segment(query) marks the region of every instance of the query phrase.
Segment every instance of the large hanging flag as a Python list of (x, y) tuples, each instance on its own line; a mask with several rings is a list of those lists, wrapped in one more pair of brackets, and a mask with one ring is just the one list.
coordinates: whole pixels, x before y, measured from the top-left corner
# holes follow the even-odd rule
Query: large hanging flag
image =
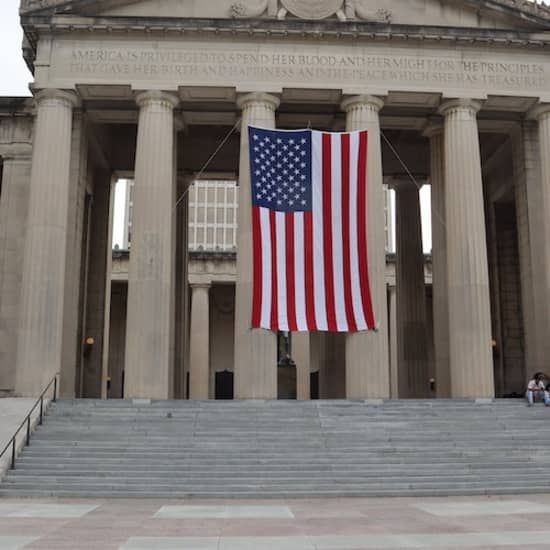
[(284, 131), (249, 127), (250, 164), (252, 189), (253, 283), (252, 327), (272, 330), (350, 332), (375, 329), (375, 324), (368, 278), (366, 200), (368, 131), (345, 133), (329, 133), (310, 130)]

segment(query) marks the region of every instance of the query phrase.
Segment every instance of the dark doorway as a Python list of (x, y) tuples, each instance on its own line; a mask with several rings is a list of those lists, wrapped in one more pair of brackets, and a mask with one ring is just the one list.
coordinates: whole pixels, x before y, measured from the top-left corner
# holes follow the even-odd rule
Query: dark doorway
[(226, 400), (232, 400), (234, 392), (234, 373), (230, 371), (226, 370), (220, 372), (216, 372), (215, 379), (215, 399)]
[(310, 399), (314, 400), (318, 400), (319, 398), (319, 371), (315, 371), (310, 374)]
[(296, 367), (293, 365), (279, 365), (277, 370), (278, 374), (277, 394), (278, 399), (289, 400), (295, 400), (297, 397), (297, 376)]

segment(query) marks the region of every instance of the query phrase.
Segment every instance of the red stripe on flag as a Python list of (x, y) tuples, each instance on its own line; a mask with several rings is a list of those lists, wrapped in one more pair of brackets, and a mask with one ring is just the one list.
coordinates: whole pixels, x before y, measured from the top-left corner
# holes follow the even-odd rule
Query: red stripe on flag
[(304, 278), (306, 297), (305, 301), (306, 315), (308, 330), (312, 331), (317, 330), (317, 326), (315, 313), (314, 286), (314, 269), (313, 246), (313, 215), (311, 211), (304, 212)]
[(351, 270), (350, 245), (350, 135), (347, 133), (341, 135), (341, 172), (342, 184), (341, 188), (342, 192), (341, 200), (342, 206), (342, 233), (343, 265), (344, 301), (347, 323), (349, 331), (356, 331), (357, 327), (353, 309)]
[(296, 309), (295, 288), (295, 256), (294, 235), (295, 231), (294, 226), (294, 212), (286, 212), (285, 214), (286, 266), (286, 279), (287, 301), (287, 320), (290, 331), (297, 331)]
[(278, 277), (277, 254), (276, 218), (276, 214), (274, 210), (269, 210), (270, 231), (271, 243), (271, 277), (272, 281), (271, 294), (271, 314), (270, 321), (272, 330), (278, 330)]
[(325, 298), (328, 330), (332, 332), (337, 331), (337, 326), (335, 308), (334, 285), (333, 260), (332, 223), (332, 165), (331, 134), (322, 134), (322, 176), (323, 180), (322, 184), (323, 194), (323, 238), (325, 278)]
[(359, 136), (358, 167), (358, 195), (357, 199), (358, 209), (358, 214), (357, 218), (358, 226), (357, 230), (358, 236), (359, 262), (359, 270), (362, 302), (366, 322), (369, 329), (375, 329), (375, 324), (370, 291), (367, 254), (367, 217), (366, 213), (367, 207), (367, 163), (368, 135), (366, 131), (362, 131)]
[(261, 326), (262, 285), (262, 254), (261, 233), (260, 212), (259, 207), (253, 206), (252, 211), (253, 250), (253, 291), (252, 314), (252, 328), (258, 328)]

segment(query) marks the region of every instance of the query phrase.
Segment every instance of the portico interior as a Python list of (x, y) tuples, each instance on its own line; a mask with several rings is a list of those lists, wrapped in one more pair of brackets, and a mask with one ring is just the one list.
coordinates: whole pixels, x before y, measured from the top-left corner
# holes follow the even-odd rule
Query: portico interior
[[(478, 115), (487, 225), (493, 321), (495, 392), (501, 396), (521, 393), (526, 373), (520, 288), (513, 158), (514, 133), (519, 131), (523, 115), (532, 107), (533, 101), (526, 98), (491, 97)], [(206, 174), (213, 179), (238, 180), (239, 134), (235, 126), (240, 116), (234, 89), (180, 89), (182, 104), (176, 111), (178, 184), (177, 198), (184, 196), (188, 183), (200, 173), (220, 144), (230, 136), (208, 165)], [(431, 185), (430, 142), (425, 129), (443, 121), (437, 112), (441, 99), (439, 94), (389, 93), (380, 112), (384, 182), (399, 191), (399, 185)], [(132, 91), (127, 87), (81, 86), (78, 91), (85, 102), (90, 164), (111, 175), (88, 186), (94, 204), (96, 193), (110, 195), (116, 176), (132, 177), (134, 172), (138, 113)], [(208, 289), (208, 324), (195, 330), (208, 330), (207, 348), (208, 376), (206, 399), (227, 394), (226, 384), (230, 384), (233, 396), (233, 340), (235, 297), (235, 253), (190, 252), (188, 278), (191, 285), (206, 284)], [(95, 345), (86, 350), (77, 366), (75, 394), (84, 397), (122, 397), (127, 289), (127, 254), (115, 252), (110, 301), (103, 294), (88, 290), (86, 307), (103, 315), (107, 307), (109, 311), (109, 354), (105, 353), (98, 344), (104, 336), (94, 332), (89, 324), (83, 323), (82, 336), (94, 338)], [(339, 131), (345, 129), (345, 115), (340, 109), (341, 90), (284, 89), (276, 116), (277, 127), (291, 129), (311, 126), (325, 131)], [(390, 321), (390, 349), (394, 336), (391, 381), (391, 397), (435, 397), (438, 393), (434, 348), (431, 284), (431, 258), (426, 258), (425, 289), (424, 300), (426, 312), (424, 317), (426, 346), (420, 360), (419, 380), (410, 388), (398, 381), (408, 367), (407, 359), (397, 357), (399, 346), (405, 346), (398, 335), (399, 318)], [(311, 397), (311, 379), (319, 391), (312, 394), (324, 398), (346, 398), (345, 336), (314, 334), (310, 335), (309, 380), (302, 379), (301, 398)], [(183, 287), (180, 292), (187, 319), (175, 336), (182, 348), (174, 366), (174, 397), (191, 397), (188, 350), (182, 350), (187, 338), (185, 325), (193, 332), (189, 289)], [(298, 397), (297, 368), (278, 368), (279, 397)], [(389, 319), (393, 301), (397, 301), (396, 262), (389, 254), (386, 275)], [(89, 228), (105, 233), (112, 222), (102, 208)], [(176, 215), (184, 226), (188, 216), (185, 198), (178, 206)], [(176, 247), (185, 256), (186, 236), (181, 230)], [(184, 286), (185, 262), (180, 258), (180, 285)], [(433, 211), (432, 216), (437, 231), (437, 220), (445, 213)], [(415, 229), (408, 221), (403, 231), (414, 233)], [(102, 279), (109, 276), (101, 272), (88, 275)], [(299, 342), (296, 346), (298, 357), (302, 349)], [(98, 235), (91, 234), (89, 240), (94, 242)], [(296, 342), (304, 335), (293, 335)], [(83, 250), (82, 264), (87, 261)], [(410, 240), (400, 246), (411, 246)]]

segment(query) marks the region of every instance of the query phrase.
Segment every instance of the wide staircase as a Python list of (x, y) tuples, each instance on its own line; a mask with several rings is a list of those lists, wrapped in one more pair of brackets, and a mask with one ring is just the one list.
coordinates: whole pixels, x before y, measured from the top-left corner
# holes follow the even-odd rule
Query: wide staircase
[(229, 401), (225, 402), (77, 400), (53, 403), (45, 421), (0, 486), (1, 496), (47, 496), (72, 497), (101, 496), (178, 497), (235, 497), (382, 496), (508, 494), (550, 492), (550, 408), (539, 405), (529, 409), (522, 400), (504, 400), (491, 403), (468, 401), (426, 401), (362, 402), (328, 401), (295, 402)]

